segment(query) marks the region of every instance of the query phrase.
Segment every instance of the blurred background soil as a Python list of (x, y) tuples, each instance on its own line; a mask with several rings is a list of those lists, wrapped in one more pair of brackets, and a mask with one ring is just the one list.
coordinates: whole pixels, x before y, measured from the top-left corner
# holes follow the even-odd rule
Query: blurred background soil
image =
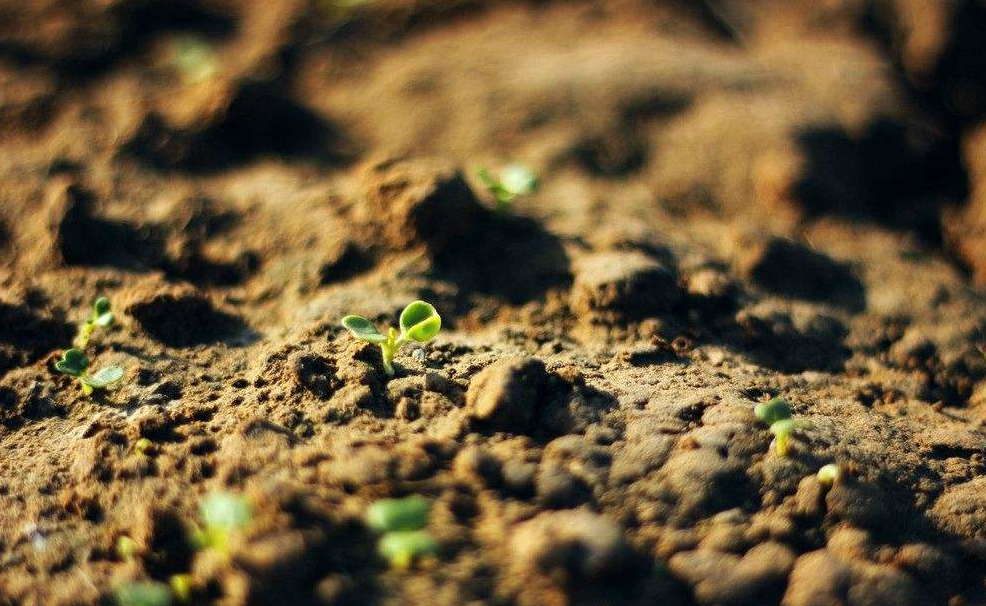
[[(0, 605), (109, 605), (114, 586), (130, 580), (192, 575), (194, 605), (392, 604), (807, 606), (982, 605), (986, 603), (986, 7), (984, 0), (28, 0), (0, 0)], [(389, 569), (361, 515), (376, 498), (420, 493), (435, 501), (429, 530), (440, 542), (439, 554), (408, 571)], [(444, 332), (419, 355), (399, 354), (397, 377), (387, 380), (375, 349), (353, 340), (337, 323), (348, 312), (391, 325), (407, 301), (431, 301), (443, 316)], [(52, 366), (99, 294), (111, 297), (120, 322), (90, 346), (95, 365), (123, 365), (123, 385), (92, 399)], [(227, 562), (207, 561), (186, 540), (201, 495), (218, 488), (246, 494), (258, 513)], [(475, 176), (477, 166), (498, 170), (516, 160), (536, 170), (542, 187), (501, 213)], [(789, 457), (776, 456), (752, 406), (780, 395), (813, 427), (798, 434)], [(843, 479), (827, 489), (814, 474), (829, 461), (842, 465)], [(135, 540), (136, 556), (126, 561), (113, 547), (122, 535)]]

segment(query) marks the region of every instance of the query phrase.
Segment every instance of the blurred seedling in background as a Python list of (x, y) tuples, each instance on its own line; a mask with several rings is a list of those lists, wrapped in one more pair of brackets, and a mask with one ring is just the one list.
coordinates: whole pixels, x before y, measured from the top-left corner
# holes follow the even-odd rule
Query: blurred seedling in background
[(771, 446), (779, 456), (787, 456), (790, 446), (791, 437), (797, 430), (810, 428), (811, 424), (806, 421), (795, 420), (791, 418), (791, 405), (781, 398), (773, 398), (769, 401), (755, 405), (754, 412), (757, 419), (769, 426), (769, 431), (775, 436)]
[(355, 315), (348, 315), (341, 320), (342, 325), (350, 331), (355, 338), (378, 345), (381, 349), (384, 369), (388, 375), (392, 376), (394, 372), (392, 363), (394, 356), (402, 346), (412, 341), (425, 344), (437, 335), (441, 327), (441, 318), (433, 306), (421, 300), (410, 303), (402, 312), (399, 319), (400, 331), (390, 326), (384, 335), (368, 319)]
[(73, 348), (64, 352), (61, 359), (55, 364), (55, 368), (60, 372), (76, 377), (84, 394), (89, 395), (96, 390), (104, 390), (121, 379), (123, 375), (123, 368), (116, 366), (105, 367), (91, 373), (88, 370), (90, 363), (87, 357), (81, 350)]
[(170, 56), (170, 62), (186, 84), (194, 84), (206, 81), (214, 77), (218, 71), (218, 62), (212, 44), (204, 37), (190, 34), (176, 37), (171, 41)]
[(842, 472), (840, 466), (834, 463), (830, 463), (820, 468), (817, 474), (817, 478), (820, 483), (825, 486), (832, 486), (842, 478)]
[(501, 170), (498, 176), (494, 176), (486, 167), (479, 167), (476, 172), (478, 178), (481, 183), (493, 196), (497, 204), (497, 211), (506, 212), (518, 197), (533, 193), (537, 190), (539, 183), (536, 174), (528, 168), (520, 164), (509, 164)]
[(91, 312), (89, 318), (81, 326), (73, 344), (78, 349), (83, 350), (87, 347), (92, 335), (98, 327), (107, 328), (113, 325), (115, 318), (109, 299), (105, 297), (100, 297), (93, 303)]
[(131, 537), (124, 535), (118, 538), (116, 544), (116, 549), (117, 553), (124, 561), (129, 562), (133, 560), (137, 551), (137, 544)]
[(150, 581), (137, 581), (123, 584), (117, 587), (115, 593), (116, 601), (119, 606), (169, 606), (172, 602), (172, 592), (168, 585), (162, 583)]
[(428, 522), (430, 507), (428, 500), (420, 496), (415, 495), (400, 499), (382, 499), (373, 503), (366, 512), (366, 523), (372, 530), (382, 533), (378, 543), (378, 551), (394, 568), (407, 569), (416, 561), (425, 556), (434, 555), (438, 549), (437, 541), (424, 529)]
[(229, 557), (230, 540), (237, 533), (245, 529), (251, 521), (253, 516), (253, 507), (245, 497), (226, 492), (216, 492), (205, 496), (200, 504), (199, 512), (201, 525), (195, 528), (192, 535), (192, 539), (195, 546), (200, 549), (211, 549), (225, 558)]

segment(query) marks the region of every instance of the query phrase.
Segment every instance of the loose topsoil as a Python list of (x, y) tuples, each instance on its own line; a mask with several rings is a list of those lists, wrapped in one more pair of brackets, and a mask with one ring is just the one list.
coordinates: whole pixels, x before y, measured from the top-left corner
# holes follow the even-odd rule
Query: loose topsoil
[[(961, 606), (986, 604), (986, 6), (982, 0), (605, 0), (591, 1), (378, 0), (3, 0), (0, 4), (0, 605), (108, 605), (120, 583), (190, 574), (196, 605), (445, 605)], [(412, 494), (428, 496), (438, 553), (405, 571), (390, 568), (362, 516), (374, 499)], [(420, 297), (436, 305), (444, 331), (419, 354), (403, 349), (388, 379), (376, 348), (356, 341), (338, 324), (350, 312), (392, 325), (405, 304)], [(96, 333), (88, 351), (95, 367), (121, 365), (126, 376), (117, 388), (89, 398), (53, 365), (100, 294), (111, 298), (119, 322)], [(202, 496), (217, 489), (245, 495), (257, 510), (250, 527), (234, 540), (229, 562), (192, 549), (187, 536)], [(475, 178), (476, 166), (498, 169), (516, 159), (539, 174), (542, 188), (500, 213)], [(804, 422), (787, 457), (777, 456), (752, 407), (779, 395)], [(833, 461), (844, 477), (828, 488), (814, 474)], [(121, 536), (135, 541), (128, 559), (115, 548)]]

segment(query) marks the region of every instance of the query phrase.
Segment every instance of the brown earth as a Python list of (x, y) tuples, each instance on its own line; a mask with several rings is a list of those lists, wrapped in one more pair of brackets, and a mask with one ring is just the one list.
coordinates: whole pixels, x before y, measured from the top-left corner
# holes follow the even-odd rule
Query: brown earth
[[(812, 606), (984, 605), (986, 597), (986, 8), (983, 0), (667, 0), (529, 1), (1, 0), (0, 13), (0, 605), (106, 605), (120, 582), (192, 574), (195, 605), (394, 604)], [(435, 500), (429, 530), (441, 544), (438, 555), (408, 571), (389, 570), (361, 516), (373, 499), (411, 494)], [(374, 348), (355, 341), (337, 323), (351, 312), (387, 324), (416, 297), (436, 304), (444, 330), (419, 359), (404, 350), (389, 381)], [(90, 399), (52, 365), (99, 294), (111, 297), (120, 322), (92, 339), (93, 363), (126, 368), (122, 386)], [(244, 493), (258, 510), (227, 564), (193, 551), (186, 537), (202, 495), (217, 488)], [(513, 159), (537, 169), (542, 189), (499, 214), (474, 177), (476, 166), (498, 168)], [(782, 395), (812, 427), (801, 431), (786, 459), (768, 450), (772, 435), (753, 417), (753, 405)], [(176, 67), (174, 48), (191, 33), (207, 41), (216, 68), (194, 78)], [(827, 489), (814, 476), (829, 461), (841, 464), (845, 477)], [(125, 562), (114, 547), (121, 535), (136, 541), (136, 557)]]

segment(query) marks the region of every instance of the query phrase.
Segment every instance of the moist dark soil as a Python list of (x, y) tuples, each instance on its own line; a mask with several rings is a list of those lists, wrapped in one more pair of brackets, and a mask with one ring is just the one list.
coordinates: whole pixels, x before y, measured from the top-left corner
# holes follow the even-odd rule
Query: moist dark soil
[[(872, 606), (986, 606), (986, 4), (980, 0), (604, 0), (592, 1), (388, 0), (0, 0), (0, 606), (107, 605), (119, 584), (189, 574), (195, 605)], [(429, 529), (440, 550), (403, 571), (383, 560), (362, 515), (373, 500), (413, 494), (433, 500)], [(404, 305), (418, 298), (434, 303), (444, 321), (436, 340), (398, 353), (394, 378), (384, 373), (378, 348), (356, 341), (338, 322), (350, 312), (392, 326)], [(110, 297), (118, 322), (95, 333), (87, 352), (94, 366), (122, 365), (124, 381), (91, 397), (53, 367), (98, 296)], [(201, 496), (218, 489), (246, 496), (256, 513), (224, 559), (189, 543)], [(500, 211), (475, 176), (480, 165), (496, 171), (516, 160), (535, 170), (542, 187)], [(778, 456), (753, 406), (779, 395), (803, 422), (786, 457)], [(834, 461), (844, 473), (831, 487), (817, 481), (817, 469)], [(205, 49), (192, 68), (177, 50)], [(120, 537), (133, 539), (132, 558), (118, 553)]]

